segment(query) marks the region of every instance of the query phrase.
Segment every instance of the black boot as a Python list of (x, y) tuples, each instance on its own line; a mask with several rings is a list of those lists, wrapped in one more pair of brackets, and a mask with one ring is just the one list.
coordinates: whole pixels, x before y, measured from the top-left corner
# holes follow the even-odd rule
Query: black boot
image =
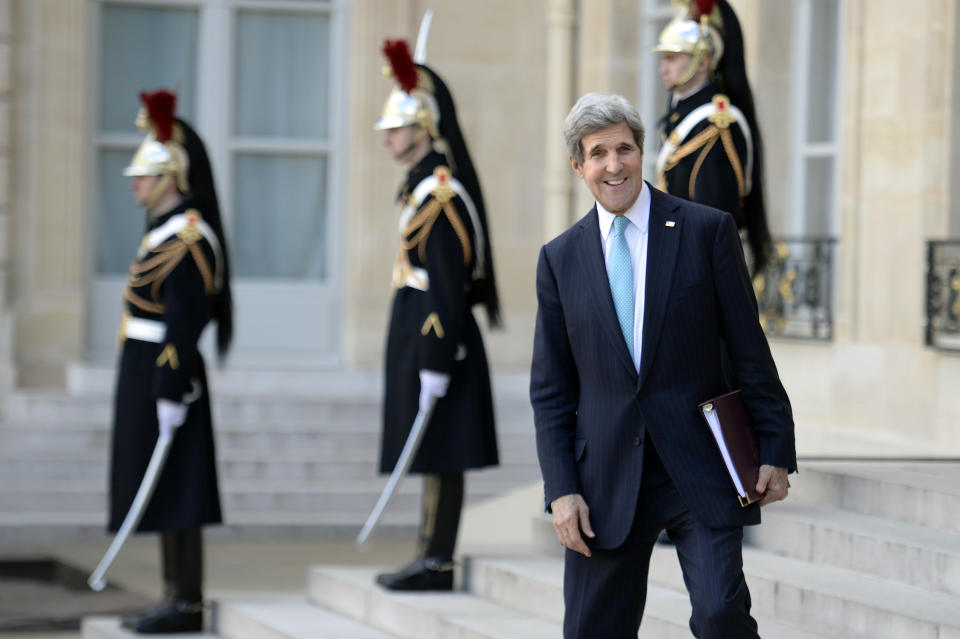
[(122, 626), (143, 634), (199, 632), (203, 629), (202, 600), (202, 538), (200, 528), (181, 531), (166, 532), (161, 535), (161, 549), (165, 596), (164, 600), (155, 608), (141, 615), (122, 618)]
[(376, 580), (379, 585), (391, 590), (414, 591), (436, 590), (449, 591), (453, 589), (453, 557), (463, 498), (463, 474), (426, 475), (424, 481), (423, 514), (417, 559), (400, 571), (378, 575)]
[(381, 574), (377, 576), (376, 580), (378, 584), (390, 590), (403, 591), (451, 591), (453, 587), (453, 563), (430, 558), (419, 558), (406, 567), (397, 572)]
[(203, 628), (202, 602), (174, 598), (166, 601), (155, 609), (138, 617), (124, 618), (123, 626), (138, 633), (145, 634), (151, 634), (201, 632)]

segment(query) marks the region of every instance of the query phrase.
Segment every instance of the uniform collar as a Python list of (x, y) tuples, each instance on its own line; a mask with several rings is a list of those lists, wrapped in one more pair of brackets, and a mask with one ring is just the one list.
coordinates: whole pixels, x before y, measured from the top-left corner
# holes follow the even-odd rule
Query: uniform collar
[(400, 201), (404, 200), (415, 188), (422, 180), (433, 174), (435, 168), (447, 164), (445, 157), (441, 154), (435, 151), (431, 151), (416, 165), (409, 170), (406, 180), (401, 186), (397, 196)]
[(148, 230), (152, 230), (159, 227), (166, 222), (172, 217), (187, 210), (192, 204), (192, 200), (188, 199), (185, 199), (167, 212), (155, 217), (150, 217), (148, 225)]
[(717, 87), (712, 83), (708, 83), (699, 90), (687, 97), (679, 101), (671, 107), (664, 119), (664, 129), (667, 134), (693, 110), (701, 105), (711, 101), (712, 97), (717, 93)]

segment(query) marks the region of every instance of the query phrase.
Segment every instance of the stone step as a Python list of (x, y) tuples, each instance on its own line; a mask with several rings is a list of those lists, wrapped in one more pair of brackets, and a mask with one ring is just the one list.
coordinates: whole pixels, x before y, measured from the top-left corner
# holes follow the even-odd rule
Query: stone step
[[(236, 422), (254, 424), (277, 422), (321, 423), (326, 422), (365, 423), (379, 424), (382, 419), (382, 397), (287, 396), (282, 394), (229, 395), (215, 394), (212, 408), (216, 423)], [(56, 391), (31, 391), (19, 390), (6, 397), (3, 406), (3, 420), (9, 422), (46, 422), (55, 424), (76, 423), (109, 424), (113, 409), (112, 398), (108, 396), (72, 395)], [(532, 410), (527, 399), (507, 396), (495, 398), (495, 408), (498, 425), (510, 427), (526, 426), (533, 431)]]
[[(136, 639), (143, 636), (120, 627), (120, 621), (118, 617), (112, 617), (90, 616), (83, 619), (81, 626), (80, 636), (84, 639)], [(218, 635), (208, 632), (201, 633), (157, 634), (151, 636), (161, 639), (217, 639)]]
[[(221, 447), (217, 452), (219, 476), (223, 481), (244, 480), (301, 480), (306, 481), (367, 479), (377, 477), (379, 468), (378, 451), (372, 448), (353, 450), (315, 450), (303, 448), (290, 450), (268, 451)], [(103, 481), (108, 472), (108, 453), (105, 448), (97, 451), (82, 450), (54, 450), (37, 448), (25, 450), (0, 450), (0, 482), (22, 479), (54, 479), (82, 481), (88, 480)], [(501, 451), (501, 466), (482, 473), (496, 472), (499, 477), (508, 478), (519, 483), (536, 480), (540, 475), (535, 461), (520, 453), (514, 448)]]
[(960, 461), (935, 461), (915, 462), (893, 461), (819, 461), (805, 460), (800, 462), (800, 473), (792, 480), (791, 499), (817, 505), (831, 506), (864, 514), (960, 533)]
[(763, 525), (745, 527), (745, 543), (755, 548), (799, 559), (848, 569), (938, 592), (960, 596), (960, 535), (954, 533), (842, 510), (832, 507), (788, 501), (766, 507), (763, 512)]
[[(372, 477), (370, 479), (345, 481), (338, 480), (308, 481), (293, 480), (251, 481), (222, 481), (220, 485), (221, 503), (225, 511), (303, 511), (370, 512), (386, 482), (386, 478)], [(24, 513), (35, 511), (70, 511), (79, 512), (103, 510), (107, 497), (106, 481), (40, 480), (26, 480), (18, 479), (0, 483), (0, 510)], [(475, 472), (468, 480), (466, 499), (469, 503), (499, 494), (517, 485), (517, 481), (509, 477), (499, 477), (493, 471), (487, 475)], [(420, 508), (421, 481), (410, 478), (401, 484), (391, 503), (391, 507), (401, 510)]]
[[(292, 397), (318, 397), (378, 399), (382, 396), (384, 376), (381, 370), (315, 369), (265, 369), (261, 367), (247, 369), (230, 366), (222, 368), (208, 364), (208, 378), (216, 394), (227, 396), (242, 396), (284, 395)], [(67, 393), (76, 396), (90, 395), (108, 397), (113, 393), (116, 380), (115, 367), (75, 362), (67, 369)], [(491, 379), (495, 397), (528, 402), (529, 377), (527, 372), (495, 372)]]
[(403, 639), (438, 639), (452, 637), (463, 639), (552, 639), (562, 636), (560, 624), (531, 614), (523, 613), (463, 592), (443, 593), (391, 593), (374, 585), (375, 569), (314, 566), (308, 572), (307, 596), (310, 601), (317, 605), (375, 628), (388, 631)]
[(225, 598), (214, 601), (213, 628), (220, 639), (313, 639), (320, 637), (327, 639), (396, 639), (396, 635), (372, 628), (311, 604), (303, 596), (289, 597)]
[[(531, 613), (557, 623), (563, 623), (563, 560), (558, 557), (536, 556), (527, 555), (518, 557), (467, 557), (464, 563), (465, 589), (478, 596), (509, 608)], [(691, 612), (690, 602), (685, 592), (656, 584), (652, 573), (643, 620), (639, 634), (641, 638), (659, 639), (665, 637), (688, 638), (690, 633), (688, 624)], [(777, 620), (769, 612), (754, 606), (753, 613), (758, 622), (761, 636), (783, 639), (811, 639), (829, 637), (838, 639), (844, 635), (838, 633), (816, 634)]]
[[(253, 429), (241, 429), (218, 425), (215, 430), (215, 440), (218, 451), (240, 450), (270, 453), (277, 451), (300, 450), (343, 452), (360, 450), (379, 451), (380, 432), (378, 427), (366, 429), (356, 428), (334, 429), (328, 426), (302, 426), (287, 424), (269, 424)], [(109, 429), (65, 429), (56, 433), (28, 426), (0, 429), (0, 449), (8, 451), (107, 451), (112, 438)], [(521, 432), (500, 430), (498, 434), (498, 446), (507, 459), (525, 459), (536, 464), (535, 440), (532, 430)]]
[[(313, 512), (263, 511), (237, 511), (225, 510), (223, 524), (207, 528), (205, 535), (211, 539), (240, 539), (315, 538), (350, 538), (357, 534), (369, 513), (357, 511), (350, 512), (322, 511)], [(103, 540), (105, 550), (111, 536), (105, 531), (107, 516), (103, 507), (95, 510), (83, 511), (46, 511), (11, 513), (0, 513), (0, 542), (45, 542), (89, 540)], [(385, 538), (410, 537), (419, 527), (419, 510), (396, 510), (392, 505), (384, 512), (374, 535)]]
[[(750, 548), (744, 548), (744, 569), (755, 610), (774, 615), (783, 622), (801, 625), (810, 632), (842, 632), (837, 636), (878, 639), (938, 639), (960, 636), (960, 601), (954, 596), (894, 582), (825, 564), (808, 562)], [(679, 591), (684, 589), (681, 570), (673, 547), (657, 545), (654, 550), (650, 568), (651, 582)]]

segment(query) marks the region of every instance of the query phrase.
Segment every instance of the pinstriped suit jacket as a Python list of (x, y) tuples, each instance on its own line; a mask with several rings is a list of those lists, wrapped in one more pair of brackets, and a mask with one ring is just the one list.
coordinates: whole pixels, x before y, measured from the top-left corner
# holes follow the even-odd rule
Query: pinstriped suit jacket
[(537, 272), (538, 308), (530, 384), (539, 461), (545, 485), (546, 504), (563, 495), (580, 492), (588, 504), (597, 548), (614, 548), (622, 544), (630, 531), (639, 495), (645, 442), (651, 439), (685, 503), (708, 527), (722, 527), (759, 523), (759, 507), (742, 509), (709, 429), (698, 412), (697, 403), (725, 392), (721, 371), (721, 344), (725, 342), (758, 436), (761, 463), (797, 469), (791, 408), (758, 320), (758, 311), (734, 222), (730, 214), (671, 196), (650, 187), (651, 201), (640, 373), (634, 367), (616, 318), (603, 257), (596, 208), (541, 250)]

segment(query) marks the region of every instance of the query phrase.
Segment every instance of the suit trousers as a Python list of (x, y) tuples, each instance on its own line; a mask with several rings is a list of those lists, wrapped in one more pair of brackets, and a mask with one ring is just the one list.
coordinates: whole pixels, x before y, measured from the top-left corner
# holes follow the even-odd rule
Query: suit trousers
[(692, 608), (690, 627), (694, 636), (703, 639), (745, 639), (758, 638), (756, 621), (750, 615), (750, 596), (742, 569), (743, 527), (715, 529), (705, 527), (685, 505), (663, 466), (649, 436), (644, 443), (644, 466), (639, 499), (631, 532), (622, 546), (609, 550), (591, 548), (592, 558), (567, 549), (565, 556), (564, 590), (565, 612), (563, 630), (565, 639), (582, 639), (598, 637), (613, 639), (636, 639), (645, 604), (649, 565), (653, 547), (662, 530), (666, 530), (675, 545)]

